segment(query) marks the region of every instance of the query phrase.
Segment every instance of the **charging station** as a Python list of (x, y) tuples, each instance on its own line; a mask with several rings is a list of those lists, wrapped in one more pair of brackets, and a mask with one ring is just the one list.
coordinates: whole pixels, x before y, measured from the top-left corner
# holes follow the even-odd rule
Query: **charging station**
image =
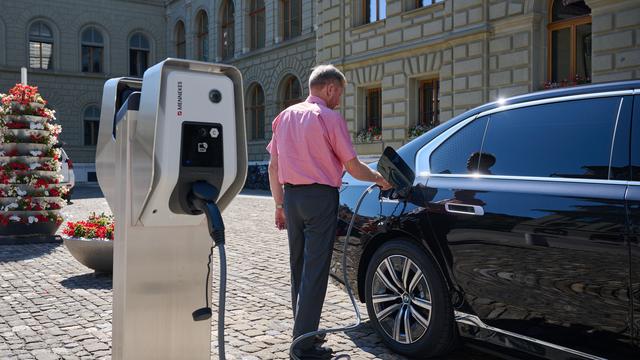
[(113, 359), (209, 359), (211, 354), (211, 300), (209, 294), (211, 253), (214, 239), (221, 252), (221, 267), (224, 256), (224, 230), (218, 208), (221, 212), (243, 187), (247, 172), (247, 156), (242, 79), (240, 72), (231, 66), (176, 59), (168, 59), (148, 69), (142, 79), (120, 78), (108, 80), (104, 87), (96, 160), (98, 180), (115, 218), (113, 289)]

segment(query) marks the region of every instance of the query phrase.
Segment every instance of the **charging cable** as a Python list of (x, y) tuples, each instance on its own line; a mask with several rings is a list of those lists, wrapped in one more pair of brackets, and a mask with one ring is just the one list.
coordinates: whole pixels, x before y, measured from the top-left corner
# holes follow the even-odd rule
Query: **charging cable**
[(360, 206), (366, 195), (370, 194), (373, 189), (378, 185), (374, 183), (367, 188), (362, 194), (358, 200), (352, 216), (349, 225), (345, 238), (343, 247), (342, 260), (343, 282), (346, 288), (349, 297), (356, 315), (356, 321), (354, 324), (344, 327), (323, 329), (303, 334), (294, 339), (289, 349), (290, 356), (296, 360), (301, 360), (293, 351), (296, 345), (303, 340), (315, 336), (324, 334), (349, 331), (354, 330), (361, 326), (362, 320), (361, 314), (348, 280), (346, 261), (347, 263), (347, 247), (349, 240)]
[(208, 304), (211, 264), (214, 246), (219, 249), (220, 267), (220, 280), (218, 310), (218, 354), (220, 360), (225, 360), (224, 328), (225, 314), (226, 288), (227, 272), (225, 246), (225, 232), (224, 223), (219, 209), (215, 201), (218, 196), (218, 190), (213, 186), (203, 181), (199, 181), (192, 184), (192, 189), (189, 195), (189, 202), (198, 213), (203, 213), (206, 215), (209, 233), (214, 243), (210, 250), (207, 266), (207, 275), (205, 279), (205, 307), (195, 310), (192, 315), (194, 321), (201, 321), (210, 319), (212, 315), (212, 311)]

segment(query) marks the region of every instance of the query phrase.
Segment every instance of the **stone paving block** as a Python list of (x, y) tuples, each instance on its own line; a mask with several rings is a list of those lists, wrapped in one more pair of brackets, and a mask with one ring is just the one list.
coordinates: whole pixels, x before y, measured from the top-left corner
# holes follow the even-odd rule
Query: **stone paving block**
[[(4, 246), (0, 255), (0, 359), (110, 359), (111, 347), (111, 310), (112, 282), (110, 277), (96, 276), (88, 269), (76, 262), (61, 244), (34, 244), (18, 246)], [(227, 247), (229, 267), (226, 340), (227, 359), (288, 359), (288, 352), (292, 337), (292, 317), (289, 282), (288, 249), (285, 233), (277, 231), (272, 224), (272, 198), (238, 197), (223, 214), (227, 226), (228, 242)], [(389, 350), (367, 322), (356, 332), (329, 334), (327, 344), (337, 351), (333, 358), (370, 359), (404, 359)], [(348, 297), (338, 286), (330, 282), (321, 326), (333, 327), (353, 323), (353, 312)], [(74, 204), (65, 208), (62, 212), (69, 218), (83, 218), (96, 209), (108, 210), (103, 198), (97, 195), (92, 198), (74, 200)], [(493, 359), (487, 355), (478, 356), (466, 348), (452, 355), (448, 359), (468, 359), (472, 353), (474, 359)], [(212, 358), (217, 357), (217, 329), (212, 327)], [(217, 285), (214, 279), (214, 294)], [(360, 309), (366, 314), (365, 306)]]

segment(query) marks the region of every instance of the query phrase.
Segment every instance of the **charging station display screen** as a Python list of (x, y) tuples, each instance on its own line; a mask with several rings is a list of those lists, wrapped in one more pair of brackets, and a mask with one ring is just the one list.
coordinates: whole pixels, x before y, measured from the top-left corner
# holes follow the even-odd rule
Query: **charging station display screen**
[(208, 167), (219, 168), (223, 167), (223, 136), (222, 125), (217, 123), (207, 123), (185, 122), (182, 125), (182, 136), (181, 165), (185, 167)]

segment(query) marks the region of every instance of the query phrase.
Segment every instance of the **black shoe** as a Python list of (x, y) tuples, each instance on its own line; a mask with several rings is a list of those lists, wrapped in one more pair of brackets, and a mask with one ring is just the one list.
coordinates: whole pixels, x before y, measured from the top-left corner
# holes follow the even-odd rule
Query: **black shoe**
[[(293, 352), (298, 359), (303, 360), (328, 359), (332, 358), (333, 351), (331, 348), (327, 347), (314, 346), (307, 349), (294, 349)], [(290, 359), (295, 359), (292, 355)]]
[(322, 345), (323, 343), (327, 342), (326, 335), (328, 334), (324, 333), (323, 334), (315, 335), (314, 338), (314, 343), (318, 345)]

